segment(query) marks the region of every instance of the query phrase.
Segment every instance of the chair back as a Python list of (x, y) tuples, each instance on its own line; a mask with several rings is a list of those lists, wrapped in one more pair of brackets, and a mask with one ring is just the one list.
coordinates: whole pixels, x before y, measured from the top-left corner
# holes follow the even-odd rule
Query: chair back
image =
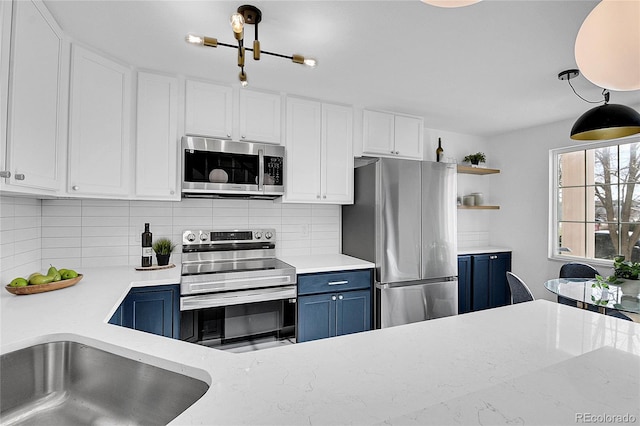
[(600, 273), (595, 268), (590, 265), (584, 263), (576, 262), (570, 262), (562, 265), (560, 269), (559, 278), (596, 278), (594, 277)]
[(511, 294), (512, 304), (520, 303), (534, 300), (534, 297), (526, 284), (516, 275), (511, 272), (506, 272), (507, 279)]

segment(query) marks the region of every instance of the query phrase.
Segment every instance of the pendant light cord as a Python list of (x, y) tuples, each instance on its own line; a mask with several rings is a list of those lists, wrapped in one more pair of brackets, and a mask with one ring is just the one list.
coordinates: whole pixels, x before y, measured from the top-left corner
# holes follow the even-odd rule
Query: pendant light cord
[(607, 103), (608, 101), (608, 93), (607, 89), (603, 89), (603, 90), (602, 94), (605, 99), (600, 101), (590, 101), (579, 95), (573, 86), (569, 78), (567, 81), (571, 88), (575, 94), (577, 96), (584, 101), (588, 103), (595, 104), (601, 103), (603, 102)]

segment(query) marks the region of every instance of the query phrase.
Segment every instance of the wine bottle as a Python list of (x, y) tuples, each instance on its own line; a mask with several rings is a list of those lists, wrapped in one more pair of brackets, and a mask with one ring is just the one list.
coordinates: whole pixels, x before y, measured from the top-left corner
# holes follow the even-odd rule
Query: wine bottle
[(149, 223), (145, 223), (145, 229), (142, 234), (141, 243), (142, 248), (142, 252), (141, 267), (148, 267), (152, 266), (152, 257), (153, 253), (152, 246), (152, 234), (149, 230)]
[(436, 150), (436, 158), (437, 162), (440, 162), (444, 157), (444, 151), (441, 145), (441, 138), (438, 138), (438, 147)]

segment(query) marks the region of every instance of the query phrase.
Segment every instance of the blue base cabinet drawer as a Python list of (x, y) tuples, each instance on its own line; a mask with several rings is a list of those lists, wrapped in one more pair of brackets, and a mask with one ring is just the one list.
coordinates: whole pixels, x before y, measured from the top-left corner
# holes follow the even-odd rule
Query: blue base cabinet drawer
[(302, 342), (371, 330), (372, 320), (372, 270), (352, 271), (298, 275), (298, 296), (297, 341)]
[(180, 285), (168, 285), (164, 286), (157, 286), (132, 288), (108, 323), (167, 337), (179, 339), (180, 335), (180, 314), (179, 307)]
[(347, 271), (298, 275), (298, 295), (314, 294), (341, 291), (346, 291), (360, 289), (371, 289), (372, 280), (372, 275), (370, 270), (360, 270), (356, 271)]

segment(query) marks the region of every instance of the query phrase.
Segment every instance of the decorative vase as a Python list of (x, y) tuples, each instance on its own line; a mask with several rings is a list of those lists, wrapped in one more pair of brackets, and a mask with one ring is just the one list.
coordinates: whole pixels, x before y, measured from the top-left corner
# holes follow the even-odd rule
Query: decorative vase
[(158, 266), (164, 266), (168, 265), (171, 254), (156, 254), (157, 262)]

